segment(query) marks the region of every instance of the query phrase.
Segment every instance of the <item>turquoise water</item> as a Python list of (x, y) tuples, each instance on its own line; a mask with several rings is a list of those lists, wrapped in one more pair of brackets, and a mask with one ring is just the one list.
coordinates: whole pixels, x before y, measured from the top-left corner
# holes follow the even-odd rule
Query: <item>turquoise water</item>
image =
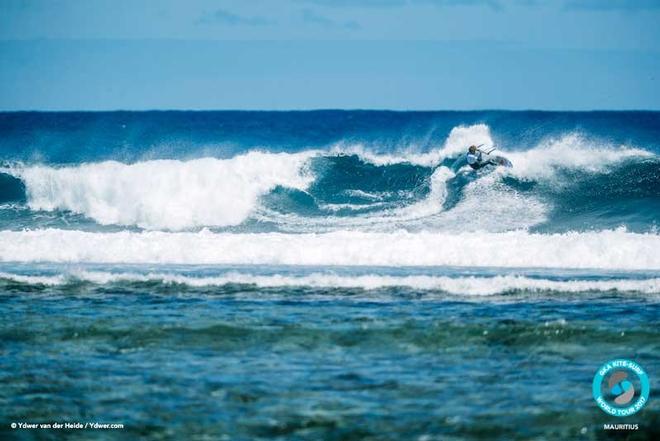
[[(603, 360), (624, 356), (639, 362), (652, 375), (660, 369), (658, 332), (660, 312), (658, 295), (610, 292), (571, 292), (515, 290), (492, 296), (468, 296), (400, 287), (367, 290), (358, 288), (262, 287), (246, 284), (195, 287), (190, 284), (164, 283), (156, 279), (97, 283), (80, 277), (53, 284), (1, 280), (3, 318), (0, 334), (3, 343), (1, 399), (4, 418), (11, 421), (85, 421), (122, 422), (127, 428), (121, 431), (69, 433), (72, 439), (128, 439), (142, 436), (152, 439), (393, 439), (599, 439), (603, 423), (613, 420), (597, 408), (590, 395), (592, 377)], [(644, 426), (643, 439), (652, 439), (658, 426), (658, 400), (652, 400), (638, 416), (626, 418)], [(214, 274), (211, 269), (184, 268), (183, 274)], [(287, 268), (272, 268), (269, 273), (288, 274)], [(182, 273), (182, 269), (169, 268), (167, 274)], [(22, 432), (24, 440), (38, 435)]]

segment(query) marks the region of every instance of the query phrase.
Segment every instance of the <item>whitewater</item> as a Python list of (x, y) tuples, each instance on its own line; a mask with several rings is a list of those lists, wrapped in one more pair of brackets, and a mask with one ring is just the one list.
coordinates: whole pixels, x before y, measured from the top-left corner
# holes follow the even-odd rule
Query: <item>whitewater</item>
[(368, 233), (344, 231), (320, 234), (294, 234), (272, 233), (248, 234), (213, 233), (207, 230), (196, 233), (135, 232), (95, 233), (50, 229), (31, 231), (2, 231), (0, 235), (3, 247), (0, 251), (0, 260), (7, 262), (57, 262), (223, 264), (337, 265), (404, 266), (468, 266), (621, 269), (640, 270), (647, 269), (660, 270), (660, 237), (656, 234), (629, 233), (623, 230), (543, 235), (517, 231), (502, 233), (464, 233), (456, 234), (396, 232), (392, 233)]
[[(396, 123), (398, 118), (428, 125), (418, 139), (407, 125), (407, 135), (396, 141), (393, 127), (372, 123), (365, 114), (364, 133), (348, 133), (323, 140), (276, 131), (270, 143), (250, 138), (251, 132), (238, 130), (214, 146), (207, 141), (174, 154), (178, 145), (192, 142), (187, 133), (171, 133), (151, 143), (118, 147), (79, 145), (101, 135), (94, 132), (84, 137), (64, 136), (53, 144), (66, 144), (71, 149), (67, 157), (47, 143), (12, 151), (24, 139), (4, 139), (6, 154), (0, 165), (0, 262), (136, 264), (342, 266), (390, 267), (425, 266), (431, 267), (532, 268), (660, 271), (660, 236), (656, 230), (659, 208), (660, 162), (655, 144), (648, 141), (648, 127), (641, 127), (639, 136), (613, 136), (603, 124), (590, 131), (581, 126), (555, 127), (517, 139), (498, 120), (494, 127), (485, 122), (445, 123), (445, 134), (424, 115), (384, 114)], [(475, 171), (454, 165), (469, 145), (483, 145), (512, 160), (514, 167)], [(289, 124), (310, 123), (318, 114), (291, 114)], [(267, 116), (220, 114), (214, 118), (259, 119)], [(504, 114), (517, 129), (526, 128), (515, 116)], [(591, 115), (586, 115), (580, 125), (588, 125)], [(119, 135), (103, 133), (103, 140)], [(336, 135), (338, 127), (324, 128)], [(319, 121), (321, 132), (328, 121)], [(183, 113), (180, 118), (196, 117)]]

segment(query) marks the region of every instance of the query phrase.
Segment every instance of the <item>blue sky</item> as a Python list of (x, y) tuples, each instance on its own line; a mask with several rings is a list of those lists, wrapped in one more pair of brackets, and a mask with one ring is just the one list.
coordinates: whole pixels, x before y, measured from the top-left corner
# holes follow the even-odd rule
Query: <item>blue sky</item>
[(0, 5), (0, 110), (208, 109), (299, 109), (332, 108), (416, 109), (537, 109), (560, 110), (620, 109), (660, 109), (660, 0), (227, 0), (1, 0)]

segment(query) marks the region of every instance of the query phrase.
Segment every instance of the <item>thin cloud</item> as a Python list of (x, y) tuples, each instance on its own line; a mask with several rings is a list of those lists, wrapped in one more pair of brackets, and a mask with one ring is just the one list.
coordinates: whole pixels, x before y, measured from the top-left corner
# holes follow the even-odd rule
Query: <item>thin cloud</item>
[(266, 18), (257, 16), (242, 16), (227, 10), (222, 9), (218, 9), (212, 12), (204, 13), (196, 22), (200, 24), (220, 24), (232, 26), (266, 26), (274, 24), (275, 22)]
[[(325, 7), (380, 8), (399, 7), (420, 4), (428, 4), (440, 7), (471, 6), (486, 6), (498, 10), (502, 9), (502, 5), (500, 0), (298, 0), (298, 1)], [(532, 2), (536, 0), (514, 0), (517, 2)]]
[(574, 10), (585, 10), (604, 11), (613, 10), (628, 11), (641, 10), (660, 9), (660, 0), (568, 0), (565, 4), (565, 9)]
[(401, 6), (406, 4), (407, 0), (297, 0), (301, 3), (305, 3), (328, 7), (372, 7), (377, 8), (386, 7)]
[(322, 15), (318, 14), (313, 11), (305, 8), (302, 12), (302, 18), (305, 23), (317, 25), (321, 26), (328, 29), (337, 29), (356, 30), (360, 28), (360, 24), (353, 20), (347, 21), (338, 21)]
[(500, 6), (500, 2), (497, 0), (417, 0), (416, 3), (429, 3), (434, 4), (440, 6), (477, 6), (481, 5), (492, 6)]

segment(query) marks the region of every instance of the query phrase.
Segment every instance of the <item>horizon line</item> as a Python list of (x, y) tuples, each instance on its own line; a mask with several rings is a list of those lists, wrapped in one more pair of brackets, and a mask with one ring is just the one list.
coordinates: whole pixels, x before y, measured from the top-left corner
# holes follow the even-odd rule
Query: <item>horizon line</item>
[(468, 113), (473, 112), (516, 112), (573, 113), (616, 112), (660, 112), (660, 108), (654, 109), (625, 108), (619, 109), (606, 108), (602, 109), (537, 109), (533, 108), (517, 109), (496, 108), (466, 109), (412, 109), (368, 108), (320, 108), (263, 109), (217, 108), (174, 108), (114, 109), (0, 109), (0, 113), (105, 113), (172, 112), (261, 112), (280, 113), (309, 112), (389, 112), (398, 113), (415, 112), (419, 113), (460, 112)]

